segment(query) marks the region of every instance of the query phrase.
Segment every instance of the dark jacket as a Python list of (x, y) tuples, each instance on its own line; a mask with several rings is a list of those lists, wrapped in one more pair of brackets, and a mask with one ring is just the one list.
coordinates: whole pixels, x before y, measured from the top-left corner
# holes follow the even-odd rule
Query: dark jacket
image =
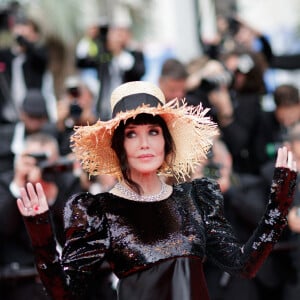
[[(48, 53), (47, 48), (42, 45), (38, 45), (32, 44), (27, 42), (25, 60), (22, 66), (23, 74), (25, 85), (27, 89), (32, 88), (42, 88), (43, 76), (47, 70), (48, 64)], [(2, 66), (2, 71), (0, 71), (0, 122), (4, 123), (8, 121), (5, 116), (1, 113), (6, 105), (8, 101), (11, 101), (11, 96), (10, 92), (12, 80), (12, 64), (15, 57), (16, 57), (11, 48), (6, 48), (4, 49), (0, 49), (0, 63)]]

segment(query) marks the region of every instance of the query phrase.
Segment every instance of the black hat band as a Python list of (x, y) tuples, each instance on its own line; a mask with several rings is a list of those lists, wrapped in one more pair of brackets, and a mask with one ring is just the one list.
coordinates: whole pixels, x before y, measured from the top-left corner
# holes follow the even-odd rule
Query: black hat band
[(138, 93), (136, 94), (132, 94), (124, 97), (115, 105), (113, 109), (112, 115), (113, 119), (115, 117), (117, 113), (126, 111), (133, 110), (142, 105), (143, 104), (148, 105), (151, 107), (157, 107), (159, 104), (162, 105), (164, 104), (156, 97), (150, 94), (144, 93)]

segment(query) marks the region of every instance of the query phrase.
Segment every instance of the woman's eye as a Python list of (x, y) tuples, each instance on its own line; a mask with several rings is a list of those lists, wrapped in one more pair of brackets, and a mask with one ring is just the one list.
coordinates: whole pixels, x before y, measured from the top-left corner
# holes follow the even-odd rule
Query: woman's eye
[(131, 138), (136, 136), (136, 133), (133, 131), (128, 131), (125, 133), (125, 137), (127, 138)]
[(159, 130), (157, 129), (152, 129), (149, 131), (150, 135), (155, 136), (159, 134)]

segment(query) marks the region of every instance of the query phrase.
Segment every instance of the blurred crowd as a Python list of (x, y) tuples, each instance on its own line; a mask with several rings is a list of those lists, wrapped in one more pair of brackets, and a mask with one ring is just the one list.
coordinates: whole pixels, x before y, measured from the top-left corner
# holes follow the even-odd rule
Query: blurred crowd
[[(45, 190), (53, 216), (58, 250), (64, 242), (62, 218), (64, 203), (70, 195), (82, 191), (96, 193), (108, 190), (115, 184), (115, 179), (108, 176), (88, 176), (73, 157), (70, 141), (74, 126), (93, 124), (99, 119), (110, 120), (109, 95), (114, 88), (124, 82), (142, 80), (146, 72), (144, 49), (137, 47), (133, 37), (130, 22), (91, 22), (77, 45), (74, 59), (76, 72), (65, 79), (63, 93), (58, 95), (54, 92), (53, 77), (49, 69), (50, 57), (39, 26), (35, 21), (24, 16), (17, 16), (9, 30), (14, 42), (8, 47), (0, 47), (0, 239), (0, 289), (1, 299), (49, 299), (45, 294), (36, 272), (31, 248), (22, 219), (17, 210), (16, 200), (19, 196), (19, 189), (27, 182), (41, 182)], [(209, 176), (218, 181), (225, 200), (225, 212), (242, 243), (246, 241), (264, 213), (266, 194), (272, 178), (274, 161), (277, 149), (284, 144), (292, 150), (300, 170), (300, 100), (298, 87), (288, 83), (280, 84), (270, 91), (264, 75), (269, 68), (276, 68), (288, 70), (300, 68), (300, 55), (274, 55), (267, 38), (236, 17), (225, 18), (220, 16), (218, 20), (218, 35), (214, 41), (202, 41), (204, 54), (185, 64), (175, 57), (166, 59), (163, 63), (157, 83), (164, 93), (167, 101), (178, 98), (182, 105), (197, 105), (201, 103), (204, 108), (209, 108), (208, 115), (219, 125), (220, 135), (216, 140), (206, 162), (194, 170), (190, 177)], [(208, 286), (212, 300), (243, 299), (265, 299), (292, 300), (298, 298), (300, 287), (300, 190), (298, 185), (295, 201), (288, 218), (289, 225), (281, 240), (254, 279), (235, 278), (205, 262)], [(115, 289), (116, 279), (110, 272), (109, 266), (103, 265), (103, 283), (96, 282), (87, 299), (116, 299)], [(272, 109), (264, 101), (266, 95), (272, 95)], [(253, 47), (254, 41), (259, 42), (261, 46), (258, 50)]]

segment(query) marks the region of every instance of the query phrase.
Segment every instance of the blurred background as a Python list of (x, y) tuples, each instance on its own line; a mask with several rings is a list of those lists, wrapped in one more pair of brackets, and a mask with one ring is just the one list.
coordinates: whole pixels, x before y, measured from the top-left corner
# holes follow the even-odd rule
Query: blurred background
[[(23, 221), (15, 203), (20, 189), (28, 181), (42, 183), (52, 212), (58, 250), (64, 243), (63, 212), (65, 203), (71, 195), (83, 191), (95, 194), (109, 190), (116, 182), (112, 175), (89, 176), (76, 160), (70, 146), (70, 138), (76, 125), (94, 124), (98, 119), (107, 120), (111, 117), (110, 95), (113, 89), (124, 82), (146, 80), (158, 84), (168, 101), (176, 98), (185, 100), (187, 105), (197, 105), (201, 102), (208, 110), (208, 114), (218, 125), (221, 133), (202, 168), (196, 168), (191, 178), (206, 176), (217, 179), (225, 200), (225, 214), (234, 227), (241, 242), (245, 242), (252, 233), (264, 212), (278, 146), (286, 145), (293, 151), (299, 173), (300, 167), (300, 0), (71, 0), (22, 0), (16, 1), (0, 0), (0, 240), (5, 242), (0, 244), (0, 300), (48, 300), (36, 271), (33, 254)], [(262, 269), (253, 280), (235, 278), (209, 264), (205, 265), (208, 286), (212, 300), (298, 300), (300, 291), (300, 218), (298, 214), (300, 206), (300, 184), (299, 182), (290, 220), (294, 220)], [(117, 281), (108, 266), (104, 265), (102, 279), (96, 282), (86, 299), (116, 300), (115, 286)]]
[[(74, 64), (74, 53), (76, 45), (84, 33), (86, 26), (93, 20), (110, 20), (116, 16), (123, 22), (130, 22), (135, 41), (142, 47), (146, 57), (147, 68), (144, 79), (156, 81), (158, 76), (161, 61), (170, 56), (175, 56), (184, 62), (188, 62), (202, 54), (201, 40), (214, 40), (216, 33), (216, 20), (218, 15), (229, 17), (236, 13), (257, 30), (267, 36), (275, 54), (290, 54), (300, 52), (300, 18), (299, 14), (300, 0), (265, 0), (257, 2), (249, 0), (188, 0), (184, 1), (174, 0), (68, 0), (61, 1), (45, 0), (22, 0), (18, 1), (0, 0), (0, 17), (1, 31), (0, 48), (11, 42), (8, 30), (11, 15), (24, 13), (37, 20), (41, 27), (45, 38), (51, 51), (51, 69), (54, 74), (55, 88), (58, 94), (62, 87), (63, 77), (73, 72)], [(272, 74), (274, 80), (280, 83), (290, 79), (299, 86), (299, 71), (276, 70), (276, 75)], [(116, 14), (116, 7), (120, 8)]]

